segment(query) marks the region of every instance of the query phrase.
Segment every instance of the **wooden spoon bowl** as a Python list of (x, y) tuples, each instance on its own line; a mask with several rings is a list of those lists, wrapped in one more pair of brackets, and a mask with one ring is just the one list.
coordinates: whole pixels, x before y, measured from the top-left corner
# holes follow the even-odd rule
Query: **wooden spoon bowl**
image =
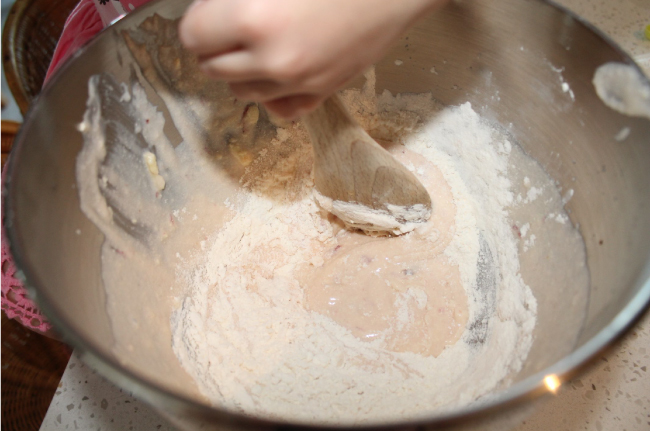
[(326, 209), (338, 216), (348, 225), (369, 232), (398, 234), (407, 232), (415, 228), (417, 224), (427, 221), (431, 213), (432, 203), (427, 191), (416, 177), (371, 137), (352, 119), (338, 96), (334, 95), (328, 99), (317, 109), (302, 119), (310, 135), (314, 151), (314, 172), (316, 190), (326, 199), (318, 199)]

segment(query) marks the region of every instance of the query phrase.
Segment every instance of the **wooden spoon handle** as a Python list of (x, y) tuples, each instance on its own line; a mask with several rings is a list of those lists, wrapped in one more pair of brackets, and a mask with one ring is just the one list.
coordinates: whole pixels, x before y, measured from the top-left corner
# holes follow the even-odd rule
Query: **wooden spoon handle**
[[(350, 115), (338, 95), (334, 94), (324, 101), (317, 109), (303, 117), (303, 121), (309, 131), (315, 151), (328, 153), (333, 148), (338, 150), (340, 145), (331, 145), (337, 143), (344, 143), (349, 140), (341, 138), (349, 137), (354, 139), (358, 137), (360, 127)], [(363, 135), (368, 135), (362, 129)]]
[[(303, 117), (303, 121), (309, 133), (314, 151), (315, 163), (314, 173), (316, 186), (320, 193), (333, 199), (361, 202), (356, 195), (355, 189), (355, 170), (352, 161), (352, 143), (359, 140), (374, 142), (370, 136), (362, 129), (350, 115), (337, 94), (329, 98), (313, 112)], [(356, 178), (361, 174), (357, 173)], [(378, 144), (374, 144), (381, 148)]]

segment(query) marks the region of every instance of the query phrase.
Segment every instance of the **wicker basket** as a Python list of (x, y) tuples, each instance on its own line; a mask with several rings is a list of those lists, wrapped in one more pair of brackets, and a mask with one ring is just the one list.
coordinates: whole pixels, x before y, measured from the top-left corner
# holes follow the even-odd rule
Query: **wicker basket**
[(6, 120), (1, 120), (1, 162), (3, 170), (10, 151), (13, 145), (14, 139), (21, 125), (22, 124), (14, 121)]
[(16, 0), (7, 16), (2, 37), (3, 67), (8, 85), (21, 112), (25, 114), (31, 101), (39, 94), (58, 40), (62, 32), (65, 21), (79, 0)]
[(2, 372), (1, 403), (2, 403), (1, 426), (3, 431), (27, 431), (39, 429), (62, 376), (71, 354), (71, 349), (66, 345), (53, 339), (38, 334), (21, 325), (17, 321), (9, 320), (2, 312), (2, 348), (1, 352)]

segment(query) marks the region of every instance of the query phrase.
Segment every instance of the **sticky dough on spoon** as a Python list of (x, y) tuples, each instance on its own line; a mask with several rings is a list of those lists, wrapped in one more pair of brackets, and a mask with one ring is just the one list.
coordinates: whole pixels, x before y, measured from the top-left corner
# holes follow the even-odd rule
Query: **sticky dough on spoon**
[[(314, 195), (321, 208), (335, 215), (349, 228), (358, 229), (371, 236), (385, 236), (389, 234), (398, 236), (412, 231), (423, 226), (423, 221), (429, 220), (432, 214), (432, 208), (419, 204), (408, 206), (404, 206), (387, 204), (383, 210), (348, 201), (334, 200), (320, 193), (315, 188)], [(403, 164), (418, 164), (411, 154), (406, 155), (401, 146), (394, 146), (387, 151)], [(385, 148), (390, 143), (380, 140), (376, 141)], [(433, 199), (431, 205), (433, 206), (435, 201)]]
[(408, 207), (395, 205), (387, 205), (386, 210), (376, 209), (357, 203), (335, 200), (321, 194), (315, 190), (314, 195), (320, 206), (327, 211), (339, 217), (348, 228), (359, 229), (370, 235), (384, 235), (388, 233), (399, 235), (412, 231), (421, 224), (421, 220), (425, 220), (429, 217), (431, 210), (420, 204)]

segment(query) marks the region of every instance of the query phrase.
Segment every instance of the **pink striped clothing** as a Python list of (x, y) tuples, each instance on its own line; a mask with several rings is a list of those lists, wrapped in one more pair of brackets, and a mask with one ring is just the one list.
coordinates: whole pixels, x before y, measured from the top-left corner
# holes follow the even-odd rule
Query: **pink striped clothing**
[(96, 34), (116, 20), (151, 0), (81, 0), (72, 12), (65, 23), (63, 31), (56, 48), (45, 80), (47, 82), (54, 70)]

